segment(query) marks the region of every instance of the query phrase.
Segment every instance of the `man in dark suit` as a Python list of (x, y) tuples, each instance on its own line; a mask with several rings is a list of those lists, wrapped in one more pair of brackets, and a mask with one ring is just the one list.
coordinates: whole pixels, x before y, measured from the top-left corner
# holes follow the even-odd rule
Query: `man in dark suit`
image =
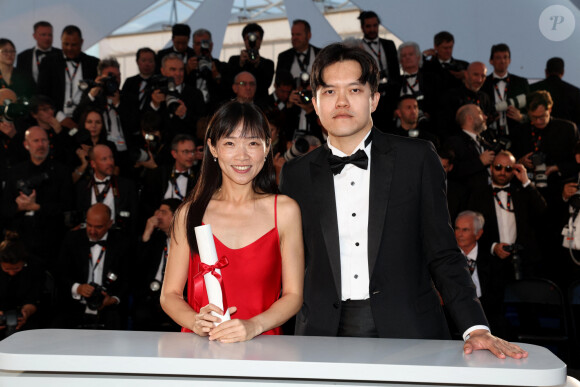
[(387, 39), (379, 38), (379, 28), (380, 20), (377, 14), (372, 11), (362, 11), (358, 16), (363, 34), (362, 45), (365, 50), (376, 59), (380, 73), (379, 92), (381, 95), (377, 109), (373, 117), (373, 121), (376, 127), (384, 131), (391, 122), (393, 117), (392, 116), (398, 96), (388, 94), (390, 86), (394, 84), (400, 84), (400, 74), (397, 50), (393, 41)]
[(33, 37), (36, 42), (36, 46), (25, 50), (18, 54), (17, 59), (17, 69), (27, 74), (33, 78), (35, 82), (38, 82), (39, 67), (45, 57), (51, 55), (62, 55), (62, 51), (59, 49), (52, 46), (53, 42), (53, 27), (48, 21), (40, 21), (35, 23), (33, 29)]
[(159, 301), (161, 285), (163, 283), (164, 273), (171, 242), (170, 233), (173, 215), (181, 203), (180, 199), (163, 199), (155, 212), (147, 221), (138, 246), (139, 264), (132, 273), (132, 289), (134, 297), (134, 330), (163, 331), (179, 331), (179, 327), (162, 309)]
[(185, 66), (190, 59), (194, 58), (196, 54), (192, 48), (188, 46), (191, 33), (191, 28), (185, 24), (175, 24), (172, 28), (172, 47), (160, 50), (157, 54), (156, 61), (156, 68), (158, 72), (160, 71), (163, 58), (170, 53), (176, 54), (183, 62)]
[(75, 188), (77, 211), (81, 214), (85, 214), (91, 206), (97, 203), (103, 203), (111, 209), (116, 228), (120, 228), (127, 232), (133, 232), (136, 225), (136, 212), (137, 205), (136, 200), (137, 196), (136, 189), (132, 181), (125, 178), (114, 175), (115, 162), (111, 149), (106, 145), (97, 145), (89, 150), (89, 161), (94, 173), (89, 179), (83, 179), (78, 181)]
[(129, 104), (132, 113), (130, 118), (130, 133), (138, 132), (140, 128), (139, 124), (143, 110), (150, 102), (150, 94), (148, 90), (151, 78), (155, 72), (155, 52), (151, 49), (147, 47), (143, 47), (138, 50), (136, 54), (136, 62), (139, 70), (138, 74), (126, 79), (121, 91), (123, 97), (123, 101)]
[(460, 86), (464, 77), (464, 70), (468, 68), (469, 63), (465, 61), (453, 58), (454, 36), (450, 33), (446, 31), (441, 31), (434, 36), (434, 48), (426, 50), (422, 53), (426, 57), (430, 57), (430, 59), (424, 61), (423, 69), (427, 72), (431, 72), (435, 73), (440, 77), (442, 82), (441, 86), (443, 91)]
[[(53, 326), (64, 328), (122, 329), (125, 325), (123, 319), (123, 309), (127, 303), (128, 271), (132, 249), (128, 239), (112, 228), (111, 210), (105, 204), (97, 203), (88, 210), (86, 220), (86, 230), (82, 229), (69, 232), (64, 241), (60, 252), (56, 279), (60, 290), (59, 294), (61, 298)], [(97, 295), (98, 290), (96, 284), (106, 288)]]
[(438, 149), (440, 144), (437, 136), (430, 132), (429, 124), (424, 116), (420, 121), (419, 118), (419, 107), (417, 99), (412, 95), (404, 95), (399, 98), (397, 108), (395, 112), (396, 119), (390, 131), (393, 134), (404, 137), (418, 138), (429, 141)]
[[(493, 131), (497, 136), (509, 136), (512, 129), (520, 125), (523, 120), (522, 112), (525, 112), (525, 98), (530, 90), (527, 79), (518, 76), (508, 72), (508, 68), (511, 61), (511, 53), (509, 47), (503, 43), (491, 46), (490, 64), (494, 67), (493, 74), (488, 75), (481, 90), (487, 94), (496, 107), (497, 117), (495, 121), (491, 124), (489, 129)], [(515, 106), (509, 105), (508, 100), (512, 100), (522, 103)]]
[(569, 120), (575, 123), (577, 127), (580, 126), (580, 89), (563, 80), (564, 70), (564, 60), (558, 57), (552, 57), (547, 62), (545, 71), (546, 79), (533, 84), (529, 87), (531, 91), (545, 90), (549, 92), (554, 102), (552, 113), (552, 117)]
[(256, 23), (250, 23), (243, 28), (242, 35), (246, 47), (241, 51), (240, 55), (231, 56), (228, 62), (234, 76), (243, 71), (250, 72), (256, 79), (257, 85), (256, 94), (256, 98), (263, 98), (267, 97), (269, 88), (272, 82), (274, 74), (274, 63), (272, 60), (262, 57), (259, 52), (264, 34), (263, 28)]
[(38, 88), (39, 93), (47, 96), (53, 101), (59, 122), (68, 129), (76, 128), (76, 124), (72, 119), (73, 113), (81, 98), (82, 92), (78, 87), (80, 80), (96, 78), (99, 59), (88, 55), (81, 51), (83, 41), (81, 31), (77, 26), (69, 25), (63, 29), (61, 39), (63, 55), (47, 56), (42, 62), (39, 69)]
[(519, 348), (492, 336), (486, 326), (487, 322), (468, 272), (465, 258), (458, 249), (449, 221), (445, 200), (445, 175), (434, 149), (429, 143), (385, 134), (373, 128), (371, 113), (378, 104), (378, 67), (374, 58), (363, 50), (338, 43), (327, 46), (318, 56), (313, 67), (312, 88), (316, 91), (314, 105), (323, 125), (328, 131), (328, 144), (285, 164), (282, 173), (281, 190), (296, 200), (301, 208), (303, 222), (306, 265), (304, 303), (296, 318), (296, 333), (304, 335), (350, 336), (434, 339), (449, 338), (449, 332), (437, 293), (440, 292), (466, 342), (464, 352), (487, 348), (499, 357), (512, 356), (519, 358), (527, 354)]
[(301, 78), (301, 74), (305, 73), (310, 74), (314, 59), (320, 50), (320, 48), (310, 45), (310, 40), (312, 36), (310, 24), (306, 21), (301, 19), (297, 19), (293, 21), (291, 30), (292, 38), (291, 37), (292, 48), (280, 53), (277, 60), (276, 75), (283, 71), (288, 71), (293, 75), (295, 82), (299, 83)]
[[(486, 220), (483, 236), (480, 241), (480, 248), (490, 254), (489, 266), (491, 277), (487, 299), (486, 313), (493, 327), (496, 323), (500, 325), (502, 312), (501, 307), (506, 284), (523, 276), (529, 277), (535, 275), (535, 269), (541, 260), (537, 230), (540, 222), (546, 210), (546, 202), (540, 193), (531, 183), (527, 175), (526, 168), (521, 164), (517, 164), (513, 155), (508, 151), (501, 151), (496, 155), (490, 168), (492, 184), (472, 194), (467, 208), (483, 213)], [(511, 249), (516, 244), (524, 248), (515, 253)], [(515, 270), (516, 264), (518, 268), (517, 274)]]
[(203, 116), (205, 109), (204, 99), (202, 93), (194, 86), (184, 83), (184, 66), (181, 58), (174, 53), (170, 53), (163, 57), (161, 71), (162, 75), (166, 77), (172, 77), (175, 82), (175, 90), (168, 93), (159, 89), (153, 90), (148, 110), (157, 111), (163, 122), (162, 126), (165, 131), (165, 141), (170, 141), (176, 134), (183, 133), (193, 135), (196, 133), (196, 125), (199, 118)]

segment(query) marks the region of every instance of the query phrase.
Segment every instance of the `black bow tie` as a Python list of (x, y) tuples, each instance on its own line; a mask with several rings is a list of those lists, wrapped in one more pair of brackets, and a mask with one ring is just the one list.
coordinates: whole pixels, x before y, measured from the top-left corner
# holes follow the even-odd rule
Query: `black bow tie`
[(493, 190), (493, 192), (497, 194), (498, 193), (502, 191), (509, 192), (509, 187), (494, 187)]
[(503, 77), (505, 78), (493, 78), (494, 85), (495, 84), (496, 84), (502, 81), (507, 83), (509, 79), (508, 77)]
[(417, 77), (417, 74), (419, 73), (415, 73), (413, 74), (404, 74), (403, 77), (405, 79)]
[(331, 154), (328, 156), (328, 160), (331, 170), (334, 175), (340, 174), (344, 167), (348, 164), (352, 164), (362, 169), (368, 169), (368, 157), (363, 149), (359, 149), (359, 150), (350, 156), (341, 157)]
[(378, 46), (378, 41), (365, 41), (366, 43), (371, 45), (373, 44), (377, 44)]
[(107, 245), (107, 241), (105, 240), (100, 240), (98, 241), (89, 241), (89, 247), (94, 247), (96, 245), (100, 245), (102, 247), (106, 247)]
[(79, 64), (80, 62), (80, 58), (78, 57), (76, 58), (66, 58), (67, 63), (68, 62), (72, 62), (76, 64)]
[(109, 184), (110, 180), (108, 178), (107, 180), (100, 182), (95, 181), (95, 184), (98, 185), (105, 185)]
[(189, 177), (189, 173), (187, 171), (185, 172), (175, 172), (174, 175), (176, 179), (180, 176), (186, 177), (187, 178)]

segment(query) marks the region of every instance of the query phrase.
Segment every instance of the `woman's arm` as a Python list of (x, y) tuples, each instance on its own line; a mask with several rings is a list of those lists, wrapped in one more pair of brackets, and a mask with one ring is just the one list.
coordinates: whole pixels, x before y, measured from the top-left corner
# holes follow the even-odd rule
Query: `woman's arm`
[(201, 336), (207, 336), (213, 325), (212, 321), (219, 321), (217, 317), (212, 316), (209, 312), (214, 310), (219, 312), (219, 308), (212, 305), (208, 305), (201, 309), (199, 315), (183, 298), (183, 293), (188, 274), (190, 249), (187, 241), (186, 230), (187, 211), (189, 207), (184, 207), (177, 215), (173, 232), (171, 237), (170, 250), (164, 276), (164, 280), (161, 292), (160, 301), (163, 309), (175, 322)]
[(282, 295), (270, 308), (262, 313), (247, 320), (236, 319), (224, 322), (210, 331), (210, 340), (218, 340), (222, 342), (229, 342), (246, 341), (264, 332), (281, 325), (297, 313), (302, 305), (303, 299), (304, 259), (301, 217), (299, 206), (293, 199), (283, 195), (278, 195), (278, 230), (280, 238), (280, 245), (282, 260)]

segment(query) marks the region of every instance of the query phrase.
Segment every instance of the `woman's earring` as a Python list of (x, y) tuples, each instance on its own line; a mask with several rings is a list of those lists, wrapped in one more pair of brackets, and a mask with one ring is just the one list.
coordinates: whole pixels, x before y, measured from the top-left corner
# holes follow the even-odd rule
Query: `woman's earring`
[(217, 157), (215, 157), (213, 158), (214, 162), (217, 162)]

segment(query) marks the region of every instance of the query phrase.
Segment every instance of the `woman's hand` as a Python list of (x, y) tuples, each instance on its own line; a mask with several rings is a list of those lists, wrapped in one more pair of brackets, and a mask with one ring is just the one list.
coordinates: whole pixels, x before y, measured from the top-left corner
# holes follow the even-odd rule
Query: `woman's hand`
[(244, 320), (235, 319), (223, 322), (218, 326), (212, 329), (210, 333), (209, 339), (213, 341), (219, 341), (225, 343), (229, 343), (247, 341), (263, 333), (263, 329), (257, 322), (252, 319)]
[[(208, 336), (211, 329), (215, 327), (214, 323), (218, 323), (222, 319), (211, 314), (211, 312), (215, 312), (220, 315), (224, 315), (222, 309), (213, 304), (208, 304), (200, 309), (200, 312), (196, 314), (192, 329), (192, 331), (200, 336)], [(235, 307), (229, 309), (231, 314), (234, 312), (230, 311), (233, 309), (235, 313)]]

